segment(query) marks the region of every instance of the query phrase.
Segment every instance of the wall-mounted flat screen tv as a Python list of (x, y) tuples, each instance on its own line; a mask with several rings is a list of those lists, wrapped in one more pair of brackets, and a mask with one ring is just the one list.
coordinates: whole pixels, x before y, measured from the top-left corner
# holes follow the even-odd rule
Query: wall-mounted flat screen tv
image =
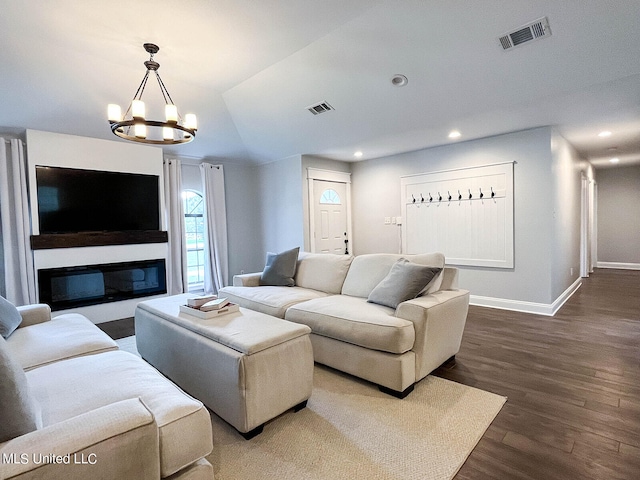
[(41, 234), (154, 230), (160, 230), (159, 191), (159, 179), (157, 175), (127, 173), (44, 166), (36, 166), (36, 177), (39, 229)]

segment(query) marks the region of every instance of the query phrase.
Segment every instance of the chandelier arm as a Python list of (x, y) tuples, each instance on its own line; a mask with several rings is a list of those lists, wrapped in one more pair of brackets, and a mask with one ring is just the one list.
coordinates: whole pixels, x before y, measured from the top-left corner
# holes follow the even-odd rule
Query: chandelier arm
[(141, 100), (143, 92), (146, 87), (146, 82), (147, 84), (149, 74), (149, 70), (147, 70), (139, 87), (134, 96), (134, 100), (135, 99)]
[(169, 103), (173, 104), (173, 102), (160, 77), (157, 71), (155, 73), (160, 89), (161, 92), (165, 101), (165, 104), (169, 104)]
[(160, 85), (161, 91), (163, 92), (163, 96), (166, 92), (165, 102), (168, 96), (168, 98), (171, 104), (175, 105), (175, 104), (172, 99), (160, 76), (158, 72), (156, 70), (156, 76), (158, 81)]

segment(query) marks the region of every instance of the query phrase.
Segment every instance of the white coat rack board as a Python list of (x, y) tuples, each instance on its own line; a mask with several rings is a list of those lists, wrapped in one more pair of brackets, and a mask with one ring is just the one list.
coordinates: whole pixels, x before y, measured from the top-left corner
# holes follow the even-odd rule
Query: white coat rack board
[(498, 164), (407, 176), (401, 178), (402, 214), (404, 218), (402, 225), (402, 251), (407, 254), (443, 252), (448, 264), (503, 268), (514, 268), (514, 231), (513, 162)]

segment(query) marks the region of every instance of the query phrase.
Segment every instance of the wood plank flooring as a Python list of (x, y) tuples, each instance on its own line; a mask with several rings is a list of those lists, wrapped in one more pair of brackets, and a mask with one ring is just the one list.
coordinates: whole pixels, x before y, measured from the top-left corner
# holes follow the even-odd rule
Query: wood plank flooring
[(506, 396), (508, 401), (458, 474), (455, 480), (478, 479), (640, 479), (640, 271), (597, 269), (554, 317), (549, 317), (471, 306), (461, 348), (454, 364), (442, 366), (433, 373), (438, 376)]
[[(435, 375), (509, 397), (508, 401), (457, 475), (456, 480), (477, 480), (492, 479), (507, 480), (640, 479), (640, 271), (610, 270), (597, 269), (554, 317), (543, 316), (471, 306), (461, 348), (454, 362), (436, 369)], [(133, 335), (133, 319), (99, 325), (115, 336)]]

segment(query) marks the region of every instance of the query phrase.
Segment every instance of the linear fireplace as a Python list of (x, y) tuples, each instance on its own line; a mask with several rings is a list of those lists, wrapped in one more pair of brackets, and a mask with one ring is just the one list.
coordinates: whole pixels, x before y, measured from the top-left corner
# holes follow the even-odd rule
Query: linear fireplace
[(78, 307), (118, 301), (135, 298), (166, 293), (166, 268), (164, 259), (138, 261), (45, 269), (38, 270), (39, 295), (40, 302), (49, 304), (52, 310), (60, 310)]

